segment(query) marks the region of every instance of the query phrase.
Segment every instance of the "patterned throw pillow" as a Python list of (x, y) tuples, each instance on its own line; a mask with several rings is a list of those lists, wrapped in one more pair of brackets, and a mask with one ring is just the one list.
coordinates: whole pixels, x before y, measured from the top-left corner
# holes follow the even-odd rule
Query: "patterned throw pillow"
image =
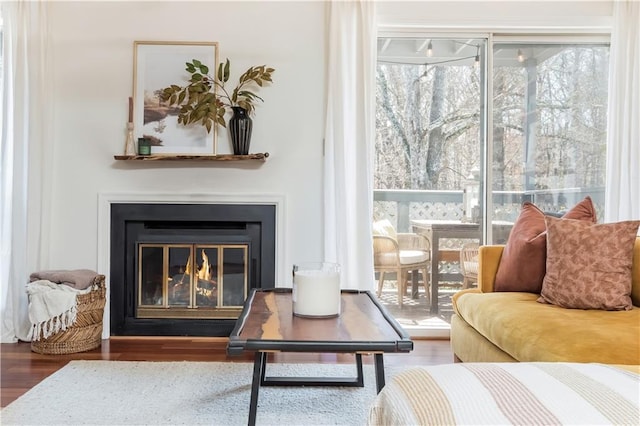
[(567, 220), (547, 217), (547, 265), (541, 295), (537, 302), (554, 304), (565, 308), (615, 310), (632, 310), (631, 294), (633, 249), (640, 221), (626, 221), (614, 223), (592, 225), (585, 221)]
[[(540, 293), (545, 272), (546, 260), (546, 235), (545, 214), (532, 203), (525, 202), (519, 215), (510, 233), (500, 261), (496, 276), (494, 287), (494, 291), (504, 291)], [(597, 222), (596, 213), (591, 198), (587, 197), (563, 216), (563, 219), (575, 219), (593, 223)]]

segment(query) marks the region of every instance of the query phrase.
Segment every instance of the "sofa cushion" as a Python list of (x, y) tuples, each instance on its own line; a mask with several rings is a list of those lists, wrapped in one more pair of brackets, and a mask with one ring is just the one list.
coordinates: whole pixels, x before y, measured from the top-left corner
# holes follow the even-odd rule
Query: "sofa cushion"
[(593, 225), (586, 222), (574, 220), (565, 220), (547, 217), (547, 265), (539, 302), (553, 304), (567, 308), (584, 309), (627, 310), (632, 309), (631, 292), (633, 250), (640, 221), (630, 221)]
[(429, 256), (428, 252), (417, 250), (400, 250), (398, 254), (392, 253), (384, 253), (376, 257), (376, 262), (378, 265), (393, 266), (397, 265), (397, 260), (399, 255), (400, 264), (404, 265), (408, 265), (416, 263), (420, 263), (425, 262), (429, 260)]
[(640, 377), (625, 370), (602, 364), (566, 363), (464, 363), (414, 367), (393, 375), (371, 404), (368, 425), (430, 425), (521, 424), (525, 425), (542, 424), (637, 424), (640, 407), (639, 395)]
[(534, 361), (600, 362), (610, 364), (638, 365), (640, 358), (640, 308), (625, 311), (582, 310), (564, 308), (554, 305), (536, 303), (537, 294), (514, 292), (481, 293), (477, 291), (464, 291), (455, 298), (455, 308), (458, 315), (467, 323), (488, 340), (512, 357), (521, 362)]
[[(519, 215), (511, 231), (502, 255), (495, 280), (494, 291), (508, 291), (540, 293), (546, 268), (546, 235), (545, 214), (532, 203), (525, 202)], [(596, 213), (591, 198), (587, 197), (563, 216), (563, 218), (581, 220), (593, 223), (597, 222)]]

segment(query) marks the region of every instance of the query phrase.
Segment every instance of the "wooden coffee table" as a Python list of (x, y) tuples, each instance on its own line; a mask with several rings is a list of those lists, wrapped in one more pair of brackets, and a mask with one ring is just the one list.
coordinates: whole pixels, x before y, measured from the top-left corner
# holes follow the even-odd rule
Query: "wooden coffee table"
[[(230, 336), (227, 351), (231, 356), (247, 351), (256, 351), (253, 374), (249, 418), (249, 425), (255, 425), (259, 386), (364, 386), (362, 359), (362, 353), (374, 354), (377, 392), (385, 385), (383, 352), (410, 352), (413, 348), (413, 343), (403, 329), (369, 291), (342, 290), (341, 316), (333, 318), (301, 318), (293, 315), (291, 289), (285, 288), (270, 289), (253, 289), (245, 302), (243, 310)], [(355, 353), (357, 376), (353, 378), (301, 377), (265, 377), (267, 352)]]

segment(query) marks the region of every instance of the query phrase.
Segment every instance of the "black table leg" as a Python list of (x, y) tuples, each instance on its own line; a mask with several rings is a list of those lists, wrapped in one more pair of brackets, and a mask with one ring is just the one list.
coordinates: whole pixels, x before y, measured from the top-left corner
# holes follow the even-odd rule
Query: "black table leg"
[[(300, 377), (278, 376), (273, 376), (265, 377), (266, 363), (267, 365), (266, 356), (262, 364), (262, 369), (259, 381), (261, 386), (334, 386), (357, 387), (364, 387), (363, 369), (362, 362), (362, 355), (356, 352), (356, 362), (357, 376), (353, 378), (351, 377)], [(254, 366), (254, 380), (256, 371)]]
[(263, 380), (267, 353), (258, 351), (255, 356), (254, 365), (252, 384), (249, 415), (248, 426), (254, 426), (256, 423), (256, 416), (258, 401), (259, 390), (262, 379)]
[(383, 353), (377, 353), (373, 356), (375, 356), (375, 367), (376, 381), (377, 393), (379, 393), (385, 385), (385, 375), (384, 370)]
[(362, 356), (359, 352), (355, 354), (356, 358), (356, 362), (357, 374), (356, 383), (353, 385), (359, 387), (364, 387), (363, 367), (362, 360)]

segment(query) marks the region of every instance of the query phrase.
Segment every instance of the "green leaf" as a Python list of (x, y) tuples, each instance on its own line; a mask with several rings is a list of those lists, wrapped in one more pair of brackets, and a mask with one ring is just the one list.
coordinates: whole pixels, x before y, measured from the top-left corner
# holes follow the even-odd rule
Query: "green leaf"
[(186, 91), (185, 93), (184, 91), (180, 93), (178, 97), (178, 104), (182, 104), (184, 102), (186, 95)]
[(191, 81), (201, 81), (203, 77), (202, 75), (198, 73), (194, 73), (192, 76)]
[(205, 65), (204, 64), (200, 67), (200, 71), (204, 74), (208, 74), (209, 72), (209, 68)]
[(224, 71), (223, 82), (227, 82), (229, 78), (230, 72), (230, 62), (228, 58), (227, 59), (225, 64)]
[(193, 60), (193, 65), (197, 67), (200, 67), (202, 65), (201, 61), (200, 61), (196, 59)]
[(203, 102), (210, 103), (214, 103), (215, 97), (213, 93), (208, 92), (204, 97), (203, 100)]
[(240, 100), (239, 102), (238, 100), (238, 106), (239, 106), (250, 112), (252, 108), (250, 103), (244, 100)]
[(220, 63), (218, 67), (217, 76), (218, 81), (223, 81), (224, 64), (222, 63)]

